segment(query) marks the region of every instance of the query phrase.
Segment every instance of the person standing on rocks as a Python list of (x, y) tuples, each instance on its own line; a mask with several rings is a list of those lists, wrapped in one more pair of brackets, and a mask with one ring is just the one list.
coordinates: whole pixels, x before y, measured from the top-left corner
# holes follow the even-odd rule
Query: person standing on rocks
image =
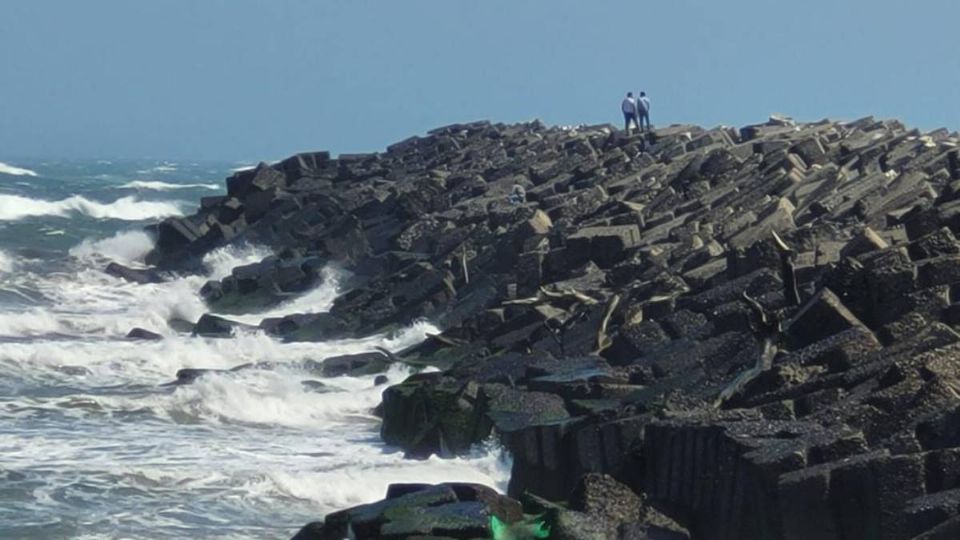
[(637, 101), (633, 96), (632, 92), (628, 92), (621, 105), (622, 112), (624, 116), (625, 126), (625, 132), (629, 135), (631, 132), (631, 124), (634, 123), (635, 125), (638, 119), (637, 117), (638, 105)]
[(644, 120), (646, 123), (646, 129), (650, 131), (649, 109), (650, 111), (650, 101), (645, 92), (641, 91), (636, 103), (637, 119), (638, 128), (641, 132), (644, 131)]

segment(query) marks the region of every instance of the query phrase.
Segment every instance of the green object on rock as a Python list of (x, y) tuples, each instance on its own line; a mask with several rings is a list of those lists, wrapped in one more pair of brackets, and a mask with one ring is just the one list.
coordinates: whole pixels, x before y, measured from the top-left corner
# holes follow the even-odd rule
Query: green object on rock
[(495, 516), (490, 516), (490, 527), (493, 540), (523, 540), (549, 538), (550, 534), (549, 527), (541, 517), (537, 517), (530, 520), (523, 520), (513, 524), (507, 524)]

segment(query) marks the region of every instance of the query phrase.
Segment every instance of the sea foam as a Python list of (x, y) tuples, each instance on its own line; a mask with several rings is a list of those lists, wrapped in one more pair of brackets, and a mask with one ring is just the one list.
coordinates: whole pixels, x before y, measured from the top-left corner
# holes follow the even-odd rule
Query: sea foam
[[(27, 287), (49, 302), (49, 307), (30, 312), (0, 310), (0, 339), (36, 337), (48, 334), (94, 335), (106, 338), (121, 338), (134, 327), (146, 328), (165, 335), (175, 334), (166, 323), (173, 318), (195, 321), (208, 309), (197, 293), (207, 279), (219, 279), (229, 274), (232, 267), (258, 261), (270, 253), (268, 249), (255, 246), (232, 247), (215, 250), (206, 256), (207, 274), (182, 276), (163, 283), (147, 284), (132, 283), (102, 272), (107, 260), (128, 264), (138, 264), (153, 245), (152, 237), (140, 231), (125, 231), (104, 239), (86, 239), (69, 252), (76, 260), (72, 263), (81, 266), (74, 271), (38, 275), (26, 268), (16, 273), (1, 273), (0, 287)], [(55, 343), (42, 346), (51, 357), (69, 356), (72, 349), (79, 357), (87, 354), (85, 346), (73, 349), (70, 344)], [(327, 290), (311, 291), (315, 300), (335, 296), (336, 281), (325, 282)], [(136, 349), (127, 351), (122, 341), (118, 353), (121, 359), (136, 355)], [(100, 346), (110, 348), (110, 344), (94, 343), (89, 350), (90, 357), (96, 357)], [(191, 356), (190, 346), (166, 353)], [(11, 257), (0, 258), (0, 264), (15, 264)]]
[[(13, 428), (0, 435), (7, 469), (43, 468), (47, 472), (12, 508), (27, 524), (34, 514), (51, 512), (62, 492), (77, 492), (82, 509), (65, 508), (70, 520), (88, 519), (84, 537), (136, 536), (136, 531), (151, 530), (162, 536), (203, 536), (209, 524), (230, 524), (238, 538), (276, 537), (277, 528), (293, 530), (331, 510), (381, 499), (388, 483), (466, 481), (504, 489), (510, 472), (509, 456), (497, 447), (478, 448), (473, 454), (455, 459), (405, 460), (402, 452), (385, 446), (377, 436), (378, 421), (371, 413), (386, 386), (374, 384), (374, 376), (323, 378), (305, 365), (305, 361), (374, 350), (378, 346), (398, 352), (438, 330), (427, 322), (418, 322), (395, 333), (316, 343), (285, 343), (258, 331), (241, 331), (229, 339), (202, 338), (178, 333), (165, 325), (172, 316), (193, 321), (209, 310), (196, 293), (206, 279), (226, 277), (235, 266), (262, 260), (271, 250), (251, 245), (218, 249), (205, 256), (206, 272), (155, 284), (130, 283), (102, 272), (103, 258), (135, 263), (152, 244), (150, 237), (136, 230), (101, 239), (89, 239), (72, 248), (67, 271), (47, 272), (27, 263), (1, 279), (30, 282), (46, 306), (0, 313), (0, 364), (4, 368), (6, 388), (17, 388), (0, 401)], [(269, 310), (270, 315), (326, 310), (339, 290), (336, 270), (326, 270), (320, 286)], [(271, 366), (210, 373), (186, 386), (166, 386), (181, 368), (225, 369), (266, 361)], [(183, 492), (203, 514), (202, 526), (190, 512), (142, 513), (142, 507), (185, 508)], [(138, 341), (122, 337), (135, 325), (161, 333), (162, 341)], [(389, 383), (399, 383), (413, 371), (407, 366), (394, 365), (386, 374)], [(273, 512), (282, 507), (284, 520), (260, 530), (263, 512)], [(321, 382), (329, 392), (318, 392), (302, 383), (306, 380)], [(19, 526), (17, 521), (0, 525), (0, 537)], [(35, 430), (36, 422), (43, 422), (43, 437), (22, 430)], [(96, 516), (119, 516), (109, 523)], [(64, 535), (79, 537), (77, 528)], [(76, 471), (83, 470), (81, 485)]]
[(92, 201), (82, 196), (76, 195), (57, 201), (51, 201), (14, 195), (0, 195), (0, 221), (13, 221), (33, 216), (48, 216), (65, 217), (75, 214), (81, 214), (97, 219), (113, 219), (135, 221), (155, 219), (183, 214), (177, 203), (158, 201), (143, 201), (131, 196), (121, 198), (109, 203)]

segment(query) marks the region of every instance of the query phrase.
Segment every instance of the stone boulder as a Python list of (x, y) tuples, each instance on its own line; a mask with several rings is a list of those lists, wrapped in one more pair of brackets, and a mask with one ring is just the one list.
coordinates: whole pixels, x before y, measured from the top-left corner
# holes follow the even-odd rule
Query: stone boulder
[(493, 490), (482, 485), (453, 483), (434, 485), (391, 485), (388, 489), (387, 498), (381, 501), (328, 514), (323, 521), (309, 524), (293, 536), (293, 540), (338, 540), (349, 537), (359, 540), (370, 539), (436, 538), (459, 539), (486, 538), (491, 537), (491, 524), (494, 519), (508, 526), (522, 519), (522, 509), (519, 502), (498, 494)]
[(160, 283), (165, 281), (159, 273), (151, 269), (137, 269), (128, 267), (111, 261), (104, 270), (107, 274), (135, 283), (142, 284), (147, 284)]

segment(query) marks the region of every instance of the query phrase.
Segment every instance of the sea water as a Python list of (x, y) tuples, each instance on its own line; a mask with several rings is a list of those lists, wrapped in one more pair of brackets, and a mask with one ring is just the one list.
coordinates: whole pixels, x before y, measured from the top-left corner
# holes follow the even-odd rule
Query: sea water
[[(371, 414), (385, 386), (374, 387), (373, 376), (319, 379), (297, 367), (305, 360), (319, 360), (333, 355), (369, 351), (377, 345), (396, 351), (422, 340), (434, 327), (423, 321), (395, 334), (320, 343), (284, 343), (258, 332), (244, 332), (227, 339), (208, 339), (179, 334), (166, 324), (173, 317), (194, 321), (208, 310), (197, 293), (205, 280), (226, 277), (234, 266), (258, 261), (271, 252), (262, 246), (230, 246), (207, 254), (202, 275), (180, 275), (164, 283), (140, 285), (109, 276), (101, 270), (111, 261), (137, 266), (153, 245), (144, 227), (165, 217), (193, 213), (200, 197), (223, 194), (222, 179), (239, 164), (138, 161), (90, 161), (23, 160), (0, 164), (0, 538), (288, 538), (301, 526), (333, 510), (380, 499), (391, 482), (477, 481), (503, 490), (509, 471), (508, 459), (494, 446), (478, 448), (473, 455), (456, 459), (404, 460), (401, 452), (379, 441), (379, 421)], [(331, 267), (319, 287), (266, 312), (232, 318), (255, 324), (263, 317), (328, 310), (338, 293), (338, 273)], [(180, 368), (230, 368), (247, 362), (275, 362), (276, 369), (212, 373), (187, 386), (165, 386)], [(133, 341), (124, 337), (135, 326), (164, 335), (161, 341)], [(391, 383), (402, 381), (409, 371), (398, 365), (386, 373)], [(305, 380), (319, 380), (334, 391), (319, 393), (301, 384)]]

